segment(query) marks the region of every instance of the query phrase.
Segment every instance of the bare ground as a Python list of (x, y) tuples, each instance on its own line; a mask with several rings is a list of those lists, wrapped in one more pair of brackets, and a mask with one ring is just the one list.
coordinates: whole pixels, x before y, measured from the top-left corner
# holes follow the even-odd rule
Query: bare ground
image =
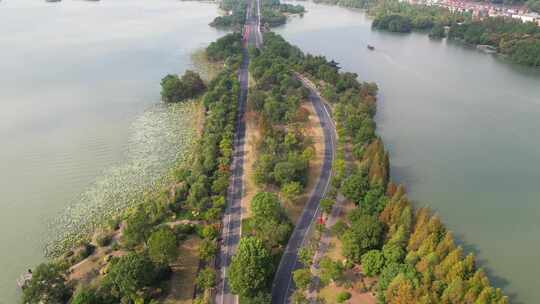
[(198, 250), (200, 242), (199, 238), (195, 236), (191, 236), (179, 245), (179, 256), (177, 260), (171, 267), (173, 272), (169, 284), (169, 289), (166, 297), (160, 302), (167, 304), (185, 304), (192, 303), (192, 299), (194, 290), (196, 277), (199, 263)]
[(323, 131), (320, 125), (319, 119), (311, 102), (306, 102), (301, 105), (301, 107), (309, 111), (308, 121), (305, 127), (305, 136), (311, 137), (313, 143), (314, 153), (314, 157), (310, 160), (308, 176), (308, 182), (302, 194), (294, 203), (286, 202), (284, 207), (293, 223), (295, 223), (300, 216), (306, 203), (318, 180), (321, 173), (321, 169), (324, 151), (324, 140)]

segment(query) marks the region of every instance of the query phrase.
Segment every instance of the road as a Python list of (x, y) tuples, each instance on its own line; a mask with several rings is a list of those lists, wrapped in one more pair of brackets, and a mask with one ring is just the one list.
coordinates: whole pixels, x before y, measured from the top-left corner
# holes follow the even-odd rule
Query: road
[(272, 295), (272, 304), (281, 304), (289, 302), (289, 298), (294, 289), (294, 283), (292, 280), (292, 272), (300, 266), (298, 260), (298, 251), (302, 246), (312, 223), (319, 215), (319, 202), (324, 196), (329, 186), (336, 143), (336, 133), (333, 121), (326, 106), (317, 92), (314, 86), (306, 79), (299, 75), (296, 75), (310, 91), (309, 97), (319, 118), (323, 132), (324, 140), (324, 154), (320, 177), (315, 187), (310, 196), (301, 216), (298, 220), (281, 260), (273, 282)]
[[(244, 153), (245, 135), (246, 129), (244, 117), (246, 100), (248, 91), (248, 78), (249, 56), (247, 49), (248, 45), (254, 45), (259, 48), (262, 42), (262, 38), (260, 32), (258, 17), (251, 14), (251, 8), (252, 2), (248, 0), (248, 5), (246, 23), (244, 30), (244, 38), (243, 59), (238, 74), (241, 89), (239, 99), (239, 105), (237, 115), (235, 135), (233, 143), (233, 157), (231, 165), (231, 176), (229, 186), (227, 193), (227, 207), (223, 215), (221, 236), (222, 242), (216, 264), (220, 274), (220, 278), (215, 297), (215, 303), (220, 304), (234, 304), (238, 303), (238, 297), (232, 294), (229, 288), (227, 277), (227, 270), (236, 249), (241, 236), (241, 224), (242, 218), (241, 201), (243, 196), (244, 188), (242, 180), (244, 169)], [(258, 13), (259, 9), (255, 11)]]

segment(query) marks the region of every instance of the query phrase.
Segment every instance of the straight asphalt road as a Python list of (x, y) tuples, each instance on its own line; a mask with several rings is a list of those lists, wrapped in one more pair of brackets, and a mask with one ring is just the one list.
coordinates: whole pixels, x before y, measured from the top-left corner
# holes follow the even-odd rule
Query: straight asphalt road
[(238, 73), (238, 77), (240, 84), (240, 92), (235, 134), (233, 145), (234, 152), (231, 167), (231, 176), (227, 196), (227, 206), (223, 218), (223, 226), (221, 236), (222, 241), (219, 254), (216, 263), (220, 273), (220, 278), (215, 297), (215, 304), (234, 304), (238, 303), (238, 297), (231, 293), (228, 283), (227, 270), (238, 245), (241, 235), (241, 224), (242, 218), (241, 201), (244, 193), (242, 178), (244, 170), (244, 149), (246, 128), (244, 117), (246, 103), (248, 90), (248, 78), (249, 56), (247, 49), (247, 45), (254, 45), (258, 47), (261, 40), (258, 22), (259, 18), (251, 15), (251, 8), (252, 2), (248, 0), (248, 5), (246, 23), (244, 33), (244, 40), (246, 43), (242, 51), (243, 59)]
[(274, 279), (272, 291), (272, 304), (281, 304), (289, 302), (289, 298), (294, 289), (294, 283), (292, 279), (292, 272), (300, 266), (298, 260), (298, 251), (302, 246), (312, 223), (320, 215), (319, 206), (319, 202), (324, 196), (329, 186), (336, 143), (336, 133), (333, 121), (326, 106), (311, 83), (299, 75), (297, 76), (309, 90), (310, 94), (309, 98), (312, 103), (319, 118), (321, 126), (323, 130), (324, 142), (324, 154), (320, 177), (315, 187), (310, 196), (301, 216), (298, 220), (282, 257)]

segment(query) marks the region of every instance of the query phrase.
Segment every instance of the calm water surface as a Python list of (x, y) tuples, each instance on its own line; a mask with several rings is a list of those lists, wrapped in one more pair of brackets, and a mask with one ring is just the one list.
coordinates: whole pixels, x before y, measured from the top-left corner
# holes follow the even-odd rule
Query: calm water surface
[[(411, 197), (421, 205), (428, 205), (435, 209), (465, 247), (478, 255), (481, 265), (487, 269), (493, 282), (511, 296), (512, 303), (540, 303), (539, 281), (540, 269), (540, 186), (540, 71), (514, 66), (490, 56), (443, 41), (430, 41), (427, 35), (418, 34), (400, 35), (370, 30), (370, 22), (362, 12), (302, 2), (309, 11), (303, 18), (298, 18), (276, 31), (306, 51), (336, 59), (344, 69), (358, 73), (361, 79), (378, 82), (380, 90), (379, 111), (377, 117), (378, 129), (391, 153), (393, 178), (407, 184)], [(376, 51), (367, 51), (368, 42), (376, 47)]]
[(91, 193), (109, 181), (108, 176), (115, 176), (115, 182), (124, 171), (133, 174), (134, 170), (126, 166), (138, 166), (152, 170), (152, 174), (164, 172), (177, 155), (163, 149), (181, 144), (175, 135), (181, 121), (174, 120), (177, 109), (159, 106), (159, 80), (167, 73), (181, 72), (190, 65), (190, 55), (196, 49), (203, 47), (223, 34), (206, 25), (218, 14), (214, 4), (181, 2), (174, 0), (121, 0), (94, 2), (66, 0), (55, 4), (37, 0), (5, 0), (0, 2), (0, 139), (0, 194), (0, 304), (17, 303), (16, 277), (26, 269), (35, 265), (43, 259), (43, 247), (46, 240), (52, 237), (50, 224), (80, 199), (82, 193)]

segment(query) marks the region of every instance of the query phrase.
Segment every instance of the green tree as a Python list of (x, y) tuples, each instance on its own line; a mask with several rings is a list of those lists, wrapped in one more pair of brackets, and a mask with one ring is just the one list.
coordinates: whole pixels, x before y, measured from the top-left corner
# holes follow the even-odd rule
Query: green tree
[(274, 193), (268, 192), (258, 192), (251, 201), (251, 210), (254, 217), (267, 218), (280, 218), (283, 214), (283, 209), (279, 202), (279, 198)]
[(73, 304), (102, 304), (103, 302), (100, 298), (97, 293), (94, 289), (87, 288), (85, 287), (80, 287), (75, 293), (70, 303)]
[(405, 250), (399, 245), (395, 243), (388, 243), (383, 246), (382, 252), (386, 261), (396, 263), (401, 263), (403, 260), (406, 254)]
[(55, 263), (42, 263), (32, 272), (32, 279), (27, 282), (23, 291), (23, 303), (37, 304), (39, 303), (50, 304), (65, 303), (67, 299), (69, 299), (71, 292), (69, 288), (66, 284), (65, 273), (65, 268)]
[(360, 261), (361, 256), (369, 250), (379, 248), (382, 238), (383, 227), (377, 218), (369, 215), (363, 215), (357, 220), (353, 222), (351, 228), (343, 234), (341, 238), (343, 246), (342, 249), (343, 255), (352, 260), (358, 262)]
[(299, 249), (298, 254), (298, 259), (305, 267), (309, 267), (312, 263), (314, 254), (314, 250), (307, 247), (303, 247)]
[(215, 241), (213, 240), (206, 239), (201, 242), (199, 249), (199, 256), (202, 260), (207, 261), (211, 260), (216, 254), (218, 249)]
[(298, 182), (290, 182), (285, 184), (281, 187), (281, 191), (285, 199), (291, 202), (294, 202), (302, 192), (302, 185)]
[(272, 259), (269, 251), (266, 249), (261, 241), (253, 237), (243, 237), (240, 241), (236, 254), (233, 256), (229, 271), (229, 281), (232, 292), (241, 296), (250, 298), (256, 296), (258, 292), (265, 290), (269, 285), (273, 272)]
[(418, 286), (419, 281), (417, 272), (411, 264), (407, 264), (388, 263), (383, 269), (379, 278), (378, 284), (378, 288), (381, 292), (380, 295), (384, 295), (383, 291), (385, 291), (394, 278), (399, 274), (401, 274), (407, 279), (412, 282), (416, 286)]
[(181, 79), (184, 86), (184, 93), (183, 91), (184, 98), (192, 98), (198, 95), (206, 89), (205, 85), (199, 74), (191, 70), (186, 70), (184, 74)]
[(157, 280), (157, 268), (147, 255), (133, 252), (125, 256), (117, 258), (113, 258), (108, 274), (106, 275), (104, 285), (110, 288), (113, 294), (119, 297), (130, 296), (134, 295), (144, 287), (150, 286)]
[(320, 207), (323, 212), (328, 215), (331, 213), (334, 204), (334, 200), (333, 200), (329, 198), (322, 198), (320, 202)]
[(345, 178), (343, 182), (341, 187), (341, 191), (346, 198), (355, 202), (359, 202), (368, 188), (368, 184), (367, 179), (362, 172), (356, 172)]
[(254, 235), (264, 242), (269, 247), (273, 247), (285, 243), (292, 230), (292, 225), (287, 217), (284, 209), (281, 205), (276, 195), (269, 192), (258, 192), (253, 198), (251, 202), (252, 217), (250, 220)]
[(177, 75), (167, 74), (161, 81), (161, 96), (163, 101), (170, 103), (177, 102), (183, 99), (183, 92), (185, 89), (184, 85), (180, 79)]
[(142, 242), (145, 241), (152, 227), (150, 218), (147, 212), (142, 207), (138, 207), (131, 215), (129, 215), (126, 221), (126, 226), (124, 230), (124, 238), (128, 246), (133, 246)]
[(169, 74), (164, 77), (161, 81), (161, 88), (162, 86), (161, 94), (162, 100), (169, 103), (183, 101), (181, 100), (192, 98), (203, 92), (206, 88), (205, 84), (197, 73), (190, 70), (187, 70), (181, 78), (177, 75), (173, 75)]
[(325, 286), (331, 282), (337, 281), (341, 279), (343, 275), (344, 269), (342, 264), (327, 257), (323, 257), (319, 262), (320, 270), (320, 277), (321, 281)]
[(214, 269), (210, 267), (207, 267), (198, 273), (196, 281), (197, 286), (206, 290), (207, 289), (213, 288), (215, 286), (217, 277), (216, 273)]
[(148, 243), (148, 254), (152, 261), (158, 264), (167, 264), (173, 262), (177, 258), (178, 254), (177, 241), (176, 236), (173, 232), (169, 227), (165, 227), (157, 230), (152, 233), (149, 238)]
[(311, 272), (309, 268), (301, 268), (303, 269), (298, 269), (293, 272), (293, 279), (296, 286), (298, 288), (303, 290), (307, 288), (311, 282), (312, 278), (312, 276)]
[(372, 277), (379, 274), (384, 266), (385, 260), (383, 255), (381, 251), (377, 250), (371, 250), (364, 254), (361, 258), (362, 268), (366, 275)]

